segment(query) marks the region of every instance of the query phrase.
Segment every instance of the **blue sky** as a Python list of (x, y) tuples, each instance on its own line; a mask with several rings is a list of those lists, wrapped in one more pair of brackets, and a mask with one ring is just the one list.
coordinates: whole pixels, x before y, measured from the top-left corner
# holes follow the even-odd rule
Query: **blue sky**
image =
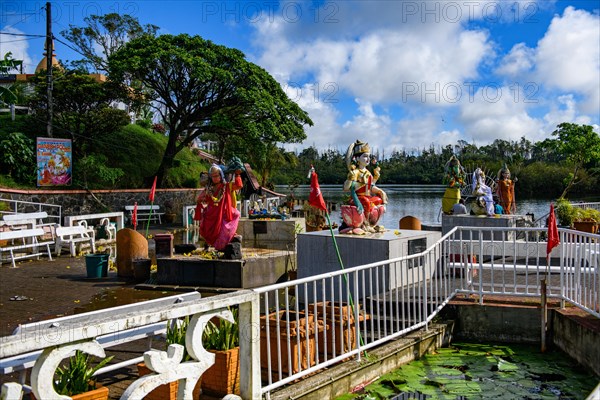
[[(81, 26), (86, 15), (114, 12), (133, 14), (143, 24), (150, 23), (160, 27), (160, 33), (198, 35), (218, 43), (244, 51), (248, 59), (269, 71), (283, 86), (290, 97), (309, 113), (315, 125), (307, 129), (308, 140), (287, 148), (298, 150), (313, 145), (320, 149), (335, 148), (342, 151), (356, 139), (367, 141), (376, 149), (389, 155), (394, 149), (411, 151), (454, 144), (461, 140), (481, 146), (499, 139), (518, 141), (523, 136), (534, 142), (550, 137), (557, 124), (567, 122), (593, 125), (598, 132), (600, 123), (600, 0), (564, 0), (490, 1), (486, 0), (426, 1), (399, 0), (327, 1), (164, 1), (53, 2), (53, 32), (61, 40), (60, 32), (71, 24)], [(0, 32), (44, 35), (46, 28), (44, 2), (3, 0), (0, 6)], [(24, 59), (26, 72), (32, 72), (43, 55), (43, 39), (0, 34), (0, 56), (11, 50), (15, 58)], [(56, 52), (59, 60), (72, 60), (80, 57), (61, 43), (56, 41)]]

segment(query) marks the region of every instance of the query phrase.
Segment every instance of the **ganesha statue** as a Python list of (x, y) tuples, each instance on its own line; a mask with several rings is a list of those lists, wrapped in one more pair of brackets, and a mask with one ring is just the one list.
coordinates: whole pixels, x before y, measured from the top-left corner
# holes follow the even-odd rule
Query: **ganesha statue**
[[(344, 184), (344, 191), (350, 193), (350, 198), (347, 204), (340, 206), (344, 225), (340, 227), (340, 232), (359, 234), (379, 232), (384, 230), (383, 226), (377, 224), (379, 220), (386, 210), (387, 198), (386, 193), (375, 185), (380, 176), (380, 168), (376, 160), (371, 158), (369, 145), (358, 140), (348, 147), (345, 159), (348, 170), (347, 178)], [(367, 167), (372, 167), (372, 173)]]

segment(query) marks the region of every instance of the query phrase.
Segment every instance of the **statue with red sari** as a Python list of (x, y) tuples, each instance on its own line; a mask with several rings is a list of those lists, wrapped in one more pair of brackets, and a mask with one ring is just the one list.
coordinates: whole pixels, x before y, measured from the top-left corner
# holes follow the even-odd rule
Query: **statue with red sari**
[[(216, 250), (221, 251), (235, 238), (240, 217), (240, 213), (236, 206), (236, 192), (244, 186), (240, 175), (244, 166), (239, 163), (227, 168), (213, 163), (208, 172), (208, 178), (204, 181), (200, 179), (203, 186), (198, 197), (194, 218), (199, 221), (199, 232), (209, 246), (213, 246)], [(233, 178), (228, 181), (225, 174), (233, 170)]]
[(511, 179), (511, 173), (506, 164), (498, 171), (496, 182), (496, 195), (497, 195), (499, 204), (503, 207), (504, 214), (516, 214), (516, 207), (514, 189), (515, 184), (519, 178)]
[[(358, 140), (349, 146), (346, 155), (346, 164), (349, 172), (343, 190), (350, 193), (350, 199), (347, 205), (341, 207), (342, 218), (346, 227), (339, 230), (343, 233), (353, 233), (357, 234), (379, 232), (385, 229), (377, 223), (386, 210), (387, 198), (386, 193), (375, 185), (380, 176), (380, 168), (376, 160), (371, 158), (369, 145)], [(369, 171), (368, 166), (372, 166), (373, 172)]]

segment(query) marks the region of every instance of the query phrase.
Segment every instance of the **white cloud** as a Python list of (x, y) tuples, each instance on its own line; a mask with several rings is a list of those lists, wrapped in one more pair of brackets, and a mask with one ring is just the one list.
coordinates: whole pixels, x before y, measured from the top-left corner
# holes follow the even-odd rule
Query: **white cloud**
[(585, 95), (585, 101), (581, 106), (583, 111), (597, 114), (600, 109), (600, 16), (591, 14), (583, 10), (577, 10), (572, 7), (567, 7), (562, 16), (555, 16), (550, 25), (545, 35), (538, 43), (536, 58), (537, 68), (537, 77), (547, 85), (567, 92), (572, 91)]
[(559, 96), (555, 103), (552, 104), (550, 110), (543, 118), (545, 125), (545, 131), (552, 132), (557, 128), (557, 125), (566, 121), (573, 123), (591, 125), (591, 117), (583, 115), (578, 115), (577, 110), (577, 105), (573, 95), (562, 95), (564, 96)]
[(496, 139), (501, 139), (509, 141), (517, 141), (524, 136), (533, 141), (542, 140), (548, 136), (544, 130), (541, 122), (528, 115), (525, 102), (521, 101), (524, 97), (515, 97), (515, 93), (508, 87), (504, 86), (494, 90), (493, 96), (486, 87), (481, 88), (476, 91), (472, 99), (461, 101), (459, 119), (465, 125), (465, 137), (475, 141), (479, 145), (487, 144)]
[(384, 114), (376, 114), (371, 103), (356, 99), (358, 106), (358, 114), (351, 120), (344, 123), (342, 127), (344, 142), (348, 144), (358, 139), (364, 142), (368, 142), (373, 150), (382, 150), (389, 145), (389, 139), (391, 131), (391, 120), (389, 116)]
[(3, 58), (8, 52), (12, 52), (12, 58), (18, 60), (23, 60), (23, 65), (24, 73), (32, 73), (34, 72), (38, 62), (43, 58), (40, 52), (40, 60), (35, 61), (28, 55), (30, 40), (27, 38), (20, 36), (6, 35), (2, 33), (16, 34), (20, 35), (24, 33), (17, 29), (11, 27), (0, 30), (0, 37), (1, 44), (0, 53), (0, 58)]
[(496, 73), (512, 79), (522, 79), (524, 74), (529, 74), (534, 66), (535, 58), (535, 51), (527, 46), (523, 43), (517, 43), (501, 61), (499, 66), (496, 70)]

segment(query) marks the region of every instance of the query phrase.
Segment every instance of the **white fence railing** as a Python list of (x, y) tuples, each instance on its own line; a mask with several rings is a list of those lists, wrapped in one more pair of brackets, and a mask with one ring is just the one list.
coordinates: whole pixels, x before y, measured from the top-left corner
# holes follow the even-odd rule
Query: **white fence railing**
[[(571, 303), (600, 318), (599, 236), (560, 229), (560, 245), (552, 251), (548, 263), (546, 257), (546, 230), (539, 228), (494, 228), (456, 227), (424, 252), (247, 291), (166, 305), (143, 306), (134, 313), (118, 309), (93, 319), (85, 314), (77, 316), (77, 323), (62, 325), (55, 320), (45, 321), (16, 335), (0, 338), (0, 366), (35, 351), (43, 351), (43, 357), (28, 360), (28, 368), (33, 363), (31, 386), (37, 398), (54, 398), (51, 376), (40, 375), (48, 358), (59, 362), (77, 348), (103, 355), (100, 339), (111, 333), (144, 327), (189, 315), (193, 319), (187, 334), (186, 348), (193, 358), (189, 363), (174, 359), (176, 347), (166, 352), (150, 351), (143, 354), (145, 360), (155, 359), (169, 360), (168, 373), (155, 373), (156, 384), (179, 379), (182, 398), (204, 371), (214, 361), (203, 349), (200, 339), (205, 321), (214, 316), (230, 317), (227, 307), (235, 306), (240, 308), (240, 377), (242, 397), (247, 399), (268, 396), (271, 391), (347, 359), (360, 359), (365, 351), (419, 328), (427, 328), (430, 322), (457, 293), (476, 294), (482, 302), (485, 296), (511, 296), (532, 297), (541, 295), (541, 280), (546, 279), (548, 297)], [(140, 398), (149, 388), (138, 380), (132, 382), (122, 399)], [(4, 390), (21, 393), (22, 382), (6, 385)], [(62, 329), (68, 330), (68, 335), (57, 335)]]
[(31, 213), (32, 212), (45, 212), (48, 214), (48, 218), (53, 222), (57, 224), (62, 224), (62, 206), (53, 204), (32, 202), (0, 198), (0, 202), (6, 202), (9, 206), (9, 211), (0, 211), (0, 215), (3, 214)]

